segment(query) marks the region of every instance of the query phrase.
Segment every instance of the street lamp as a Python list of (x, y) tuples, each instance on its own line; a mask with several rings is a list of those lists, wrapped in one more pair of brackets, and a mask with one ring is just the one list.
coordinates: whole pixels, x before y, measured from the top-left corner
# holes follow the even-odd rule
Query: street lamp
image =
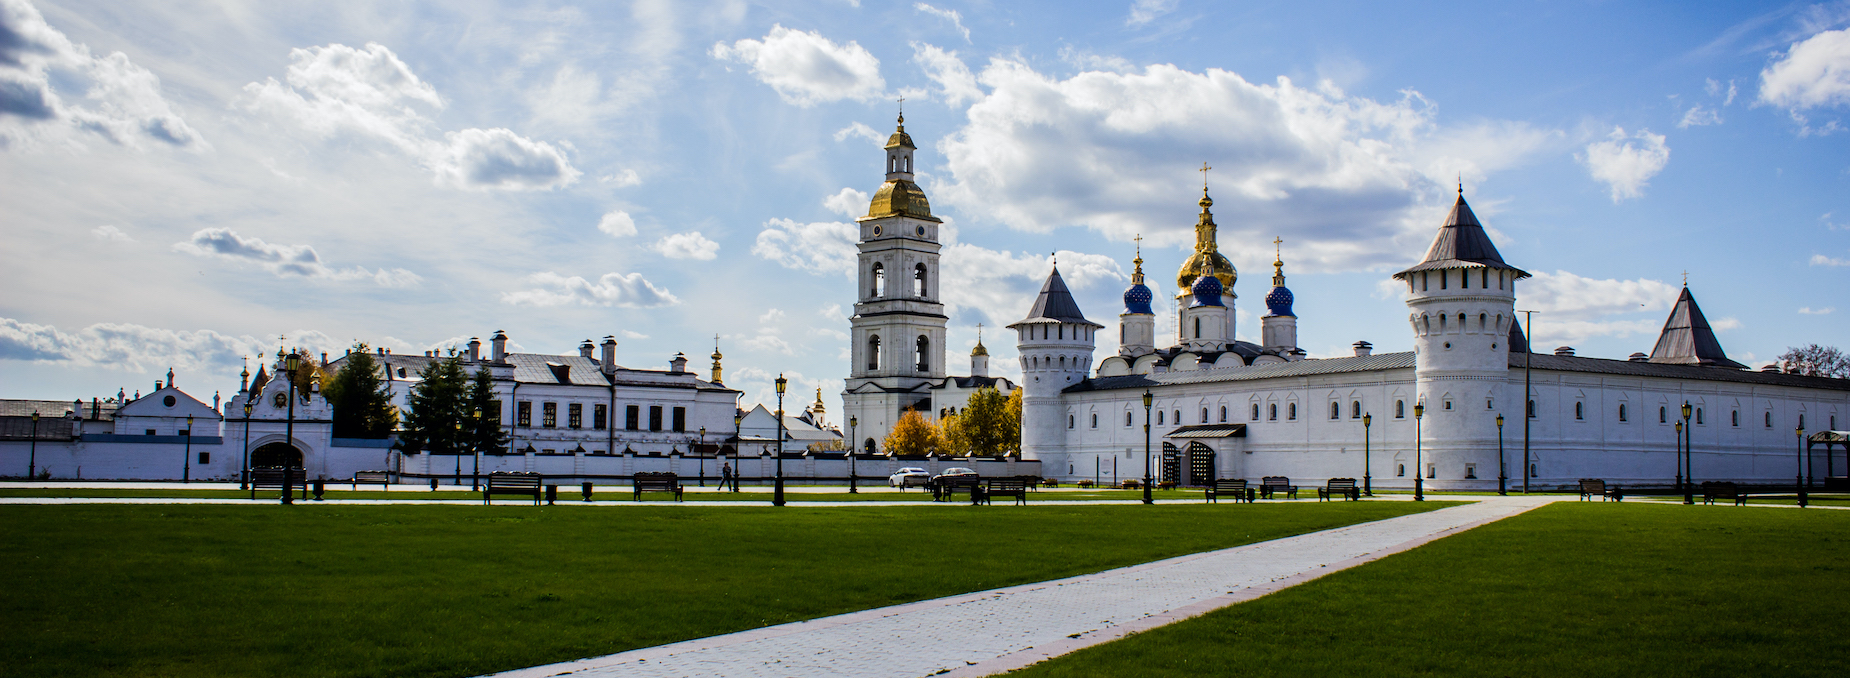
[(1416, 403), (1413, 410), (1416, 421), (1416, 468), (1415, 491), (1415, 501), (1423, 501), (1423, 485), (1424, 473), (1422, 439), (1422, 433), (1423, 401)]
[(455, 469), (452, 486), (460, 486), (460, 463), (462, 436), (463, 425), (460, 420), (455, 423), (455, 429), (456, 433), (455, 437), (451, 442), (451, 451), (455, 460)]
[(784, 440), (785, 433), (784, 424), (783, 398), (789, 381), (781, 374), (775, 381), (775, 388), (778, 398), (777, 420), (778, 424), (777, 437), (777, 461), (774, 491), (773, 504), (780, 507), (785, 505), (785, 484), (783, 472)]
[[(295, 388), (297, 371), (300, 367), (301, 357), (298, 352), (290, 352), (285, 359), (285, 368), (288, 375), (288, 403), (286, 425), (286, 443), (291, 451), (298, 451), (295, 447), (293, 435), (293, 414), (295, 407)], [(286, 505), (293, 505), (293, 474), (289, 465), (292, 460), (286, 455), (283, 466), (283, 484), (280, 503)]]
[(855, 442), (855, 431), (856, 425), (861, 423), (861, 417), (848, 417), (848, 494), (858, 494), (862, 493), (855, 485), (855, 481), (859, 479), (854, 470), (854, 453), (861, 451), (859, 443)]
[(28, 482), (36, 477), (36, 450), (37, 428), (40, 417), (40, 413), (36, 410), (31, 414), (32, 428), (32, 435), (30, 440), (29, 463), (29, 472), (27, 478)]
[[(742, 447), (742, 421), (743, 415), (738, 413), (735, 407), (735, 437), (734, 459), (742, 459), (739, 452)], [(742, 467), (733, 469), (732, 480), (731, 478), (733, 492), (739, 492), (739, 476), (742, 471)]]
[(472, 411), (473, 421), (473, 427), (470, 439), (470, 449), (473, 463), (472, 472), (472, 491), (480, 491), (479, 468), (481, 452), (479, 446), (481, 431), (481, 424), (482, 410), (477, 408)]
[(1676, 462), (1676, 482), (1674, 492), (1680, 492), (1684, 489), (1683, 466), (1684, 424), (1680, 419), (1675, 422), (1676, 444), (1675, 456)]
[(1371, 437), (1372, 413), (1364, 413), (1362, 420), (1364, 425), (1365, 433), (1365, 455), (1364, 484), (1364, 494), (1372, 498), (1371, 451)]
[(1151, 447), (1152, 449), (1150, 418), (1153, 401), (1153, 395), (1147, 388), (1142, 397), (1143, 404), (1146, 410), (1146, 420), (1144, 425), (1145, 441), (1145, 473), (1143, 481), (1143, 504), (1148, 505), (1153, 505), (1153, 501), (1151, 485), (1153, 481), (1152, 472)]
[(1681, 408), (1685, 434), (1684, 439), (1684, 464), (1686, 481), (1684, 487), (1686, 505), (1693, 505), (1693, 487), (1694, 483), (1693, 470), (1693, 429), (1689, 424), (1692, 409), (1689, 402), (1685, 401)]
[[(699, 486), (704, 487), (704, 453), (702, 449), (696, 448), (695, 452), (698, 460), (699, 470), (699, 476), (698, 480)], [(706, 432), (706, 427), (702, 426), (699, 430), (701, 448), (704, 448)]]
[(190, 448), (190, 442), (192, 435), (192, 428), (194, 424), (194, 417), (190, 416), (187, 419), (187, 428), (185, 431), (185, 443), (183, 465), (183, 483), (190, 483), (190, 463), (191, 459)]
[(1507, 480), (1504, 450), (1503, 429), (1505, 421), (1503, 415), (1499, 414), (1496, 419), (1496, 423), (1498, 431), (1499, 451), (1499, 496), (1507, 496)]
[(254, 400), (247, 399), (243, 407), (245, 429), (240, 474), (240, 490), (249, 490), (248, 483), (249, 461), (249, 443), (250, 421), (254, 407)]
[(1804, 436), (1805, 430), (1801, 424), (1796, 430), (1798, 441), (1797, 453), (1798, 475), (1796, 486), (1799, 507), (1808, 507), (1808, 496), (1804, 478), (1806, 470)]

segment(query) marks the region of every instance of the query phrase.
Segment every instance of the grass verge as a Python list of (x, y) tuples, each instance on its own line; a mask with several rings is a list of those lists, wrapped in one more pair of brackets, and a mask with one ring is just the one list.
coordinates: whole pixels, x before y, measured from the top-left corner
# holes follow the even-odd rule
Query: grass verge
[(578, 658), (952, 594), (1057, 578), (1439, 508), (1444, 502), (1317, 503), (1292, 505), (1076, 506), (944, 510), (756, 508), (594, 511), (550, 507), (362, 506), (0, 506), (0, 556), (9, 581), (0, 606), (9, 628), (0, 661), (11, 675), (229, 676), (233, 675), (428, 676), (469, 675)]
[(1783, 676), (1850, 676), (1850, 641), (1843, 632), (1840, 603), (1850, 594), (1850, 512), (1691, 508), (1629, 503), (1621, 504), (1556, 504), (1208, 615), (1060, 657), (1010, 675), (1037, 678), (1064, 676), (1200, 676), (1237, 668), (1243, 675), (1496, 676), (1778, 675)]

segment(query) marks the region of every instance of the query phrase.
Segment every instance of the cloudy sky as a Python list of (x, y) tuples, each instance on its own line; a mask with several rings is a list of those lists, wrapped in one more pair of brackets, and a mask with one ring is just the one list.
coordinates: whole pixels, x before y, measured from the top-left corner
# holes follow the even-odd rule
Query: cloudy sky
[[(880, 182), (882, 143), (902, 97), (925, 188), (947, 225), (944, 258), (953, 372), (961, 373), (978, 324), (1004, 326), (1025, 312), (1054, 252), (1090, 318), (1113, 324), (1139, 233), (1160, 302), (1190, 244), (1205, 161), (1224, 251), (1240, 269), (1240, 335), (1256, 336), (1277, 236), (1298, 301), (1301, 343), (1316, 357), (1343, 354), (1354, 340), (1406, 351), (1405, 309), (1386, 276), (1421, 256), (1459, 181), (1510, 263), (1533, 272), (1517, 307), (1537, 310), (1537, 345), (1614, 358), (1649, 349), (1685, 274), (1731, 356), (1758, 367), (1791, 345), (1850, 343), (1850, 4), (1695, 3), (1135, 2), (1128, 3), (836, 2), (450, 3), (0, 0), (0, 397), (86, 398), (147, 389), (171, 366), (195, 395), (235, 391), (242, 358), (287, 344), (336, 353), (358, 340), (404, 352), (449, 347), (505, 329), (521, 351), (571, 353), (580, 340), (616, 335), (623, 365), (661, 369), (679, 351), (703, 366), (717, 336), (745, 405), (764, 399), (780, 370), (838, 411), (852, 301), (853, 223)], [(991, 333), (995, 370), (1016, 373), (1012, 343)]]

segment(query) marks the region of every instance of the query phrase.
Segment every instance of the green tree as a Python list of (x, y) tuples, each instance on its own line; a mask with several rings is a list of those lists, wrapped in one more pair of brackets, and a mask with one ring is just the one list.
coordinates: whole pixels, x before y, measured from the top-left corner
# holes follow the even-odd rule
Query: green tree
[(1009, 397), (1002, 395), (996, 388), (981, 388), (972, 394), (965, 408), (959, 415), (969, 454), (979, 456), (1003, 456), (1012, 448), (1010, 442), (1011, 426), (1008, 407)]
[(939, 447), (938, 433), (935, 427), (928, 423), (915, 411), (908, 408), (885, 439), (885, 446), (888, 453), (895, 456), (923, 456)]
[(411, 388), (407, 398), (409, 408), (401, 441), (406, 450), (413, 453), (455, 454), (467, 448), (461, 427), (466, 416), (468, 380), (458, 358), (454, 358), (434, 360), (418, 373), (422, 381)]
[(947, 414), (939, 420), (936, 428), (939, 441), (938, 451), (940, 455), (951, 456), (966, 456), (972, 453), (970, 432), (968, 422), (964, 416), (957, 414)]
[(502, 425), (501, 414), (502, 403), (496, 398), (492, 376), (486, 366), (478, 368), (468, 389), (466, 413), (469, 417), (464, 427), (467, 431), (464, 451), (488, 453), (493, 451), (506, 449), (510, 441), (510, 437)]
[(333, 436), (339, 438), (386, 438), (397, 427), (399, 419), (398, 409), (392, 404), (389, 385), (380, 376), (379, 368), (366, 343), (356, 343), (341, 369), (323, 388), (323, 395), (331, 404), (333, 411)]
[(1002, 454), (1019, 456), (1021, 449), (1021, 425), (1023, 402), (1023, 389), (1017, 388), (1010, 393), (1005, 406), (1005, 415), (1002, 430)]

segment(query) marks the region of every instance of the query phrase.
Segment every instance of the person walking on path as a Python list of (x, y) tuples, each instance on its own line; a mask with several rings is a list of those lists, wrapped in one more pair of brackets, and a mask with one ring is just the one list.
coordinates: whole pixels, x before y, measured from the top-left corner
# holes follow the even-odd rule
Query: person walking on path
[(736, 480), (733, 476), (730, 464), (728, 462), (722, 465), (722, 476), (720, 488), (723, 491), (729, 484), (733, 486), (733, 491), (737, 493)]

